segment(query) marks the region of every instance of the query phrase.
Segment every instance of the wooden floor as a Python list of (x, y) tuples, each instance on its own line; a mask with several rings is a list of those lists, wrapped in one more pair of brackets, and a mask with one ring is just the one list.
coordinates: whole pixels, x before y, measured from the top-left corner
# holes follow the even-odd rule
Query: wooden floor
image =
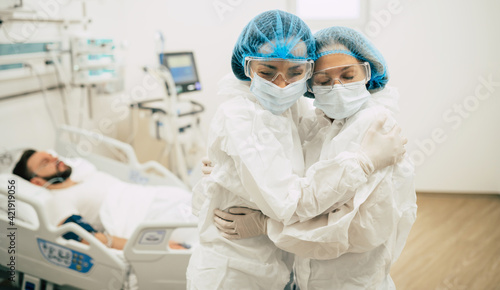
[(500, 289), (500, 195), (469, 195), (418, 193), (417, 198), (418, 209), (417, 218), (402, 254), (396, 263), (392, 266), (391, 275), (398, 290), (430, 290), (435, 289), (480, 290)]

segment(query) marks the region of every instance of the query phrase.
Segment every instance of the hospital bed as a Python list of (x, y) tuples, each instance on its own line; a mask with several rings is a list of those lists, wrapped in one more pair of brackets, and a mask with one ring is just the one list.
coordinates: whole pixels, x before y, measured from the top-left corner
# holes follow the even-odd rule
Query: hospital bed
[[(196, 227), (196, 223), (145, 222), (138, 227), (128, 241), (123, 251), (108, 248), (82, 228), (73, 223), (68, 223), (58, 227), (50, 223), (44, 206), (47, 202), (49, 193), (45, 188), (34, 185), (10, 173), (1, 173), (0, 178), (0, 195), (3, 199), (0, 214), (0, 226), (2, 233), (0, 240), (0, 265), (8, 272), (15, 268), (15, 281), (22, 279), (21, 289), (74, 289), (186, 289), (185, 272), (193, 249), (176, 250), (169, 248), (169, 238), (175, 229)], [(58, 129), (55, 150), (58, 155), (76, 159), (83, 158), (93, 164), (98, 169), (127, 182), (151, 185), (169, 185), (187, 189), (186, 185), (169, 171), (154, 160), (140, 165), (131, 146), (100, 134), (66, 126), (62, 126)], [(13, 179), (17, 182), (15, 192), (9, 191), (15, 197), (15, 220), (8, 213), (8, 181)], [(89, 245), (62, 238), (66, 232), (73, 232), (90, 243)], [(120, 160), (103, 156), (99, 150), (90, 149), (105, 148), (121, 156)], [(13, 256), (15, 260), (15, 267), (7, 268)], [(10, 237), (3, 231), (14, 233), (15, 239)], [(196, 245), (196, 241), (189, 241), (192, 245)]]

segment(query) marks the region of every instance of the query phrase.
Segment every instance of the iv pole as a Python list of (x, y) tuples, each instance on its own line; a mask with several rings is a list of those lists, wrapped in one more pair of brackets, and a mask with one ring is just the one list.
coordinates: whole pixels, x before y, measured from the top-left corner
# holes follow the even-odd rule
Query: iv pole
[[(171, 145), (165, 148), (164, 152), (168, 151), (169, 147), (172, 154), (169, 154), (169, 162), (172, 165), (171, 168), (180, 178), (185, 184), (189, 184), (189, 182), (186, 163), (178, 137), (179, 128), (177, 127), (178, 121), (178, 115), (176, 111), (178, 95), (177, 95), (175, 82), (168, 68), (161, 64), (158, 68), (145, 67), (145, 70), (158, 79), (166, 83), (166, 96), (164, 100), (166, 107), (166, 117), (168, 121), (164, 129), (171, 132), (172, 138)], [(167, 131), (164, 136), (170, 135)], [(172, 156), (174, 160), (170, 160)]]

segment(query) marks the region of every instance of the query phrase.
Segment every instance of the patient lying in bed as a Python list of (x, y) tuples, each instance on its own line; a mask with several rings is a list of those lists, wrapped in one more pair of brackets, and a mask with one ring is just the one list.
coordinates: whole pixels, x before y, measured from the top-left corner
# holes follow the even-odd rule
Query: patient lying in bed
[[(146, 221), (190, 222), (195, 222), (196, 218), (191, 213), (191, 193), (181, 188), (168, 186), (145, 186), (124, 182), (104, 172), (99, 171), (94, 167), (79, 176), (73, 176), (73, 168), (56, 157), (44, 151), (26, 150), (22, 155), (12, 172), (36, 185), (46, 187), (52, 194), (48, 210), (50, 220), (55, 224), (59, 225), (68, 222), (74, 222), (93, 233), (96, 238), (110, 247), (122, 250), (126, 242), (139, 223)], [(77, 235), (74, 239), (84, 242)]]

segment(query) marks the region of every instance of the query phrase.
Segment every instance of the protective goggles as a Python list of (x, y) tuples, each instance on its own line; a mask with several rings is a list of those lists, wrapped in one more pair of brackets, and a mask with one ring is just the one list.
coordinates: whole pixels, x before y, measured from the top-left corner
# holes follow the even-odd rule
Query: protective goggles
[(335, 84), (339, 84), (346, 88), (353, 87), (348, 84), (362, 82), (367, 83), (371, 77), (371, 73), (370, 66), (368, 62), (346, 65), (332, 67), (315, 72), (312, 77), (308, 82), (308, 88), (311, 93), (326, 93), (332, 90)]
[(312, 75), (314, 64), (313, 60), (303, 60), (271, 58), (245, 57), (245, 75), (250, 78), (253, 78), (255, 74), (264, 79), (271, 82), (275, 81), (278, 77), (280, 75), (287, 84), (309, 79)]

